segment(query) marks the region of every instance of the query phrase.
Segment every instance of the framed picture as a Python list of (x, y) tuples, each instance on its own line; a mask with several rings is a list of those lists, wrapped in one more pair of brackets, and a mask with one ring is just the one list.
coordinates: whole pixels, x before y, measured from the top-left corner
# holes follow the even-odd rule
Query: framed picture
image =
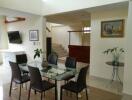
[(122, 20), (124, 19), (120, 20), (106, 21), (102, 21), (101, 24), (101, 37), (116, 37), (114, 38), (119, 37), (123, 37), (124, 35), (124, 20)]
[(39, 39), (39, 31), (37, 30), (30, 30), (29, 33), (29, 40), (32, 41), (38, 41)]

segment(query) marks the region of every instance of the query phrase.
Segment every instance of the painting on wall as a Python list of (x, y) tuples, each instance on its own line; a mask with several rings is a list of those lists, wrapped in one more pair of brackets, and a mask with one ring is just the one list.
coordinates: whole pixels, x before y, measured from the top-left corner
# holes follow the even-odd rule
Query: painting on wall
[(119, 20), (107, 21), (102, 21), (101, 24), (101, 37), (123, 37), (124, 35), (124, 20), (122, 19), (123, 20)]
[(29, 40), (32, 41), (38, 41), (39, 39), (39, 35), (38, 30), (30, 30), (29, 33)]

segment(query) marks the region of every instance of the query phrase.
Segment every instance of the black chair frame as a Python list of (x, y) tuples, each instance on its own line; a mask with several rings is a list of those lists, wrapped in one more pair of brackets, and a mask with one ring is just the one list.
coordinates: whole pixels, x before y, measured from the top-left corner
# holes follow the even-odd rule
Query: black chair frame
[(52, 88), (55, 88), (55, 100), (57, 100), (57, 91), (56, 86), (56, 82), (55, 80), (55, 84), (49, 82), (45, 80), (42, 80), (40, 72), (38, 68), (34, 67), (28, 66), (30, 75), (30, 84), (28, 96), (28, 100), (30, 100), (30, 95), (31, 89), (35, 90), (35, 92), (37, 92), (41, 93), (41, 100), (42, 100), (43, 95), (43, 91), (44, 92)]
[(12, 74), (11, 81), (10, 85), (9, 96), (11, 96), (12, 84), (14, 81), (16, 84), (20, 84), (19, 98), (19, 100), (21, 99), (21, 90), (22, 84), (27, 82), (31, 80), (30, 79), (28, 75), (23, 75), (22, 76), (21, 71), (17, 63), (13, 62), (9, 62), (9, 63), (11, 67)]
[(77, 100), (78, 100), (78, 93), (79, 93), (83, 90), (85, 89), (86, 93), (86, 99), (88, 100), (88, 95), (87, 90), (86, 79), (87, 71), (89, 67), (90, 66), (85, 66), (87, 67), (82, 68), (79, 73), (78, 78), (76, 82), (72, 81), (70, 81), (66, 84), (61, 87), (61, 100), (62, 100), (63, 90), (63, 89), (66, 90), (76, 93)]
[(50, 53), (47, 59), (47, 60), (49, 64), (53, 64), (57, 65), (58, 57), (59, 56), (55, 53), (51, 53), (51, 55)]

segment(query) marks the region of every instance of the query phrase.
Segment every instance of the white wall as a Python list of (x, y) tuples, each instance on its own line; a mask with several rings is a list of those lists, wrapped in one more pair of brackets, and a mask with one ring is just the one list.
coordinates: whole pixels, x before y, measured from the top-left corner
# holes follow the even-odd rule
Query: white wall
[[(9, 45), (8, 49), (16, 51), (19, 50), (26, 51), (26, 52), (28, 55), (29, 60), (33, 60), (34, 49), (39, 48), (45, 49), (42, 51), (46, 51), (46, 33), (45, 31), (46, 27), (45, 25), (46, 21), (44, 17), (42, 16), (36, 15), (20, 12), (13, 10), (2, 8), (0, 8), (0, 15), (10, 16), (10, 15), (14, 17), (16, 17), (17, 16), (26, 18), (26, 20), (24, 21), (17, 22), (5, 24), (7, 25), (7, 31), (13, 31), (18, 30), (22, 36), (22, 42), (23, 40), (22, 44), (9, 44)], [(36, 41), (34, 46), (34, 43), (35, 42), (29, 41), (29, 30), (39, 30), (39, 40), (37, 43)], [(7, 38), (7, 33), (5, 37)]]
[(0, 16), (0, 49), (4, 49), (7, 48), (7, 42), (8, 44), (7, 39), (7, 37), (6, 39), (7, 35), (6, 33), (7, 29), (5, 22), (5, 16)]
[(123, 92), (128, 94), (132, 95), (132, 43), (131, 45), (132, 41), (131, 43), (132, 39), (132, 0), (130, 0), (129, 5), (128, 18), (127, 22), (128, 22), (127, 26), (126, 39), (125, 46), (126, 44), (126, 56), (125, 63), (124, 78), (124, 86), (123, 84), (124, 88), (123, 86)]
[[(125, 43), (126, 33), (126, 29), (125, 32), (125, 36), (122, 38), (101, 38), (101, 21), (115, 20), (118, 19), (125, 19), (125, 30), (126, 28), (127, 11), (128, 8), (126, 7), (119, 7), (121, 8), (117, 8), (111, 9), (105, 11), (105, 9), (102, 11), (92, 12), (91, 15), (91, 27), (92, 31), (91, 36), (91, 44), (90, 63), (90, 75), (91, 75), (108, 79), (111, 79), (112, 73), (112, 66), (109, 66), (105, 64), (106, 61), (110, 61), (112, 60), (111, 56), (105, 55), (104, 56), (103, 51), (109, 48), (117, 47), (121, 47), (125, 49)], [(119, 74), (121, 78), (122, 81), (123, 79), (123, 68), (120, 68), (119, 70)], [(123, 57), (119, 60), (124, 62), (124, 58)]]
[[(60, 26), (56, 26), (52, 27), (52, 37), (53, 43), (60, 44), (68, 51), (69, 39), (69, 32), (67, 31), (72, 31), (75, 30), (73, 31), (77, 30), (81, 30), (79, 28), (81, 27), (75, 26), (71, 26), (73, 27), (67, 26), (62, 25)], [(71, 45), (81, 45), (82, 43), (82, 41), (81, 34), (79, 33), (74, 32), (76, 33), (71, 33)]]
[[(7, 42), (8, 44), (7, 40), (7, 36), (6, 32), (7, 30), (5, 22), (5, 16), (0, 16), (0, 50), (2, 49), (6, 49), (8, 47)], [(2, 62), (2, 56), (0, 51), (0, 63)]]
[[(8, 23), (7, 26), (7, 31), (19, 31), (22, 37), (22, 42), (23, 40), (22, 44), (13, 44), (9, 43), (9, 49), (11, 50), (15, 50), (13, 49), (17, 50), (24, 51), (27, 53), (29, 60), (33, 60), (34, 50), (37, 48), (42, 48), (44, 47), (42, 46), (46, 44), (43, 44), (43, 39), (44, 38), (43, 33), (43, 27), (44, 29), (43, 22), (43, 17), (39, 16), (34, 16), (30, 15), (32, 16), (25, 16), (26, 20), (24, 21), (17, 22), (13, 23)], [(29, 40), (29, 30), (39, 30), (39, 41), (35, 42)]]
[(87, 33), (86, 35), (85, 32), (82, 36), (82, 45), (85, 46), (90, 46), (90, 34), (92, 33)]

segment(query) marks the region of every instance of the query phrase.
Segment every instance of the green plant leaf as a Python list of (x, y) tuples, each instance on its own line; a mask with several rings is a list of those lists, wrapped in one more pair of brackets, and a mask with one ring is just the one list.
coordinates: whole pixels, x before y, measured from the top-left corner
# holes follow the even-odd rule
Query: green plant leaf
[(34, 55), (34, 60), (36, 57), (40, 57), (40, 56), (43, 52), (42, 53), (42, 49), (38, 49), (38, 48), (34, 50), (35, 54)]

